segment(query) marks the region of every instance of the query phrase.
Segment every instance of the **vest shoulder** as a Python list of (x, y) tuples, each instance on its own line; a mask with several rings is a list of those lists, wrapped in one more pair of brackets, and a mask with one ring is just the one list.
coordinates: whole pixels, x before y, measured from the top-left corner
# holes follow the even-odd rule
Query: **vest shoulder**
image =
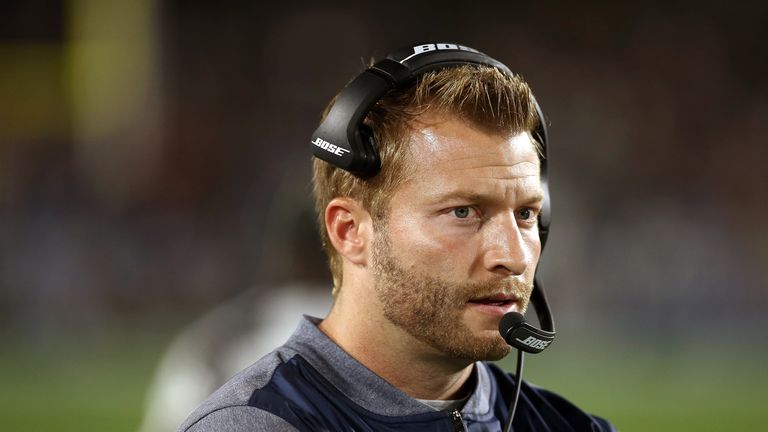
[(192, 412), (182, 425), (188, 427), (196, 423), (210, 414), (215, 412), (224, 411), (237, 407), (247, 407), (254, 393), (266, 386), (271, 380), (276, 370), (282, 365), (290, 361), (296, 354), (290, 350), (278, 349), (260, 359), (231, 378), (221, 387), (212, 394)]
[(193, 422), (185, 422), (178, 430), (178, 432), (248, 432), (257, 430), (262, 431), (289, 432), (298, 431), (295, 427), (283, 419), (271, 413), (257, 408), (246, 406), (232, 406), (218, 409), (209, 413)]

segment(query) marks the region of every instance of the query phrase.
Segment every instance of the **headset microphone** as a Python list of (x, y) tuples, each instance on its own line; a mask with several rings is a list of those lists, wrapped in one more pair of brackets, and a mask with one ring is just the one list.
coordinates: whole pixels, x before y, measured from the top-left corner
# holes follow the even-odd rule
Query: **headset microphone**
[(549, 308), (538, 280), (535, 280), (531, 300), (534, 304), (543, 328), (537, 328), (525, 321), (521, 314), (514, 312), (510, 312), (504, 315), (499, 324), (499, 330), (502, 337), (507, 343), (513, 347), (526, 352), (534, 354), (541, 352), (551, 344), (555, 337), (554, 326)]
[(534, 304), (539, 318), (540, 325), (546, 329), (537, 328), (526, 322), (522, 314), (515, 312), (510, 312), (504, 315), (499, 324), (499, 331), (505, 342), (518, 350), (513, 397), (510, 403), (508, 418), (503, 432), (510, 431), (519, 399), (522, 383), (522, 377), (524, 361), (524, 352), (539, 353), (549, 346), (555, 337), (554, 325), (547, 301), (539, 281), (535, 279), (531, 300)]

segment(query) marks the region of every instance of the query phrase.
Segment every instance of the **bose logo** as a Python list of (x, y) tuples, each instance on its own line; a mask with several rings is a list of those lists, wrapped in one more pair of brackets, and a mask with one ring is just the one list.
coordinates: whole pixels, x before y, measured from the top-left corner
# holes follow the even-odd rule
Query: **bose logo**
[(444, 43), (439, 43), (435, 44), (426, 44), (412, 47), (414, 51), (413, 55), (421, 54), (427, 52), (439, 50), (460, 50), (478, 53), (479, 51), (475, 49), (461, 45)]
[(326, 141), (319, 137), (318, 136), (312, 144), (338, 156), (342, 156), (346, 153), (350, 152), (349, 150), (339, 147)]
[(530, 336), (524, 340), (519, 339), (515, 339), (523, 344), (535, 349), (543, 349), (547, 347), (552, 341), (547, 341), (541, 340), (532, 336)]

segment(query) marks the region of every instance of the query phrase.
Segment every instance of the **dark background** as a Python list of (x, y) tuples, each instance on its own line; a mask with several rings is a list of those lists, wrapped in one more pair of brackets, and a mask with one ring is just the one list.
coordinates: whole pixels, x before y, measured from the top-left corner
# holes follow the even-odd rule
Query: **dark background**
[[(274, 4), (251, 2), (41, 0), (3, 2), (0, 6), (0, 330), (6, 350), (0, 417), (21, 431), (54, 424), (62, 430), (112, 425), (109, 430), (131, 430), (139, 421), (142, 394), (162, 347), (178, 329), (218, 303), (248, 289), (264, 291), (290, 280), (326, 281), (328, 277), (311, 222), (309, 138), (327, 101), (370, 59), (415, 42), (445, 40), (473, 46), (506, 63), (530, 83), (550, 122), (550, 186), (553, 198), (554, 222), (541, 268), (558, 325), (560, 350), (541, 360), (530, 379), (559, 390), (591, 410), (614, 420), (622, 430), (757, 428), (767, 418), (752, 407), (765, 398), (766, 309), (768, 305), (767, 152), (768, 91), (765, 42), (768, 37), (768, 6), (760, 1), (704, 2), (324, 2), (297, 1)], [(69, 401), (57, 410), (35, 403), (50, 398)], [(554, 377), (576, 377), (564, 384)]]

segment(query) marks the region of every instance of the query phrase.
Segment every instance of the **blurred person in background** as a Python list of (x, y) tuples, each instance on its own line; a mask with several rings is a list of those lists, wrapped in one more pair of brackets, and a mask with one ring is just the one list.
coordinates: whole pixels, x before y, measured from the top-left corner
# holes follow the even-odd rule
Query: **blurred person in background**
[(267, 213), (263, 240), (264, 268), (269, 270), (270, 275), (264, 275), (266, 282), (252, 286), (244, 292), (220, 304), (184, 328), (173, 340), (162, 356), (146, 394), (144, 415), (139, 432), (157, 432), (173, 430), (207, 397), (235, 374), (286, 341), (303, 313), (319, 316), (326, 315), (331, 305), (331, 298), (327, 292), (327, 269), (316, 232), (314, 212), (306, 186), (310, 179), (308, 174), (290, 173), (274, 183), (276, 193)]
[(139, 432), (156, 432), (174, 430), (196, 406), (232, 376), (284, 342), (292, 332), (297, 319), (301, 316), (297, 311), (315, 315), (326, 314), (330, 306), (330, 298), (327, 294), (327, 287), (316, 282), (299, 279), (275, 286), (256, 286), (220, 305), (183, 329), (166, 350), (155, 372), (146, 397), (144, 417)]
[[(539, 131), (544, 122), (526, 82), (499, 63), (470, 48), (449, 44), (428, 44), (408, 48), (373, 66), (349, 84), (331, 105), (323, 125), (372, 136), (367, 142), (378, 152), (365, 161), (344, 159), (351, 151), (360, 152), (359, 143), (343, 144), (330, 133), (315, 138), (313, 175), (316, 209), (334, 283), (333, 306), (325, 319), (304, 316), (290, 340), (231, 379), (185, 420), (179, 431), (316, 430), (500, 430), (513, 409), (509, 409), (517, 379), (489, 362), (504, 358), (512, 349), (498, 331), (502, 316), (510, 312), (526, 312), (543, 243), (539, 217), (547, 203), (541, 179)], [(514, 430), (613, 430), (604, 419), (585, 413), (559, 395), (523, 382), (521, 403), (514, 419)], [(413, 75), (401, 80), (382, 74), (402, 75), (404, 64)], [(438, 60), (443, 53), (462, 59), (444, 64)]]

